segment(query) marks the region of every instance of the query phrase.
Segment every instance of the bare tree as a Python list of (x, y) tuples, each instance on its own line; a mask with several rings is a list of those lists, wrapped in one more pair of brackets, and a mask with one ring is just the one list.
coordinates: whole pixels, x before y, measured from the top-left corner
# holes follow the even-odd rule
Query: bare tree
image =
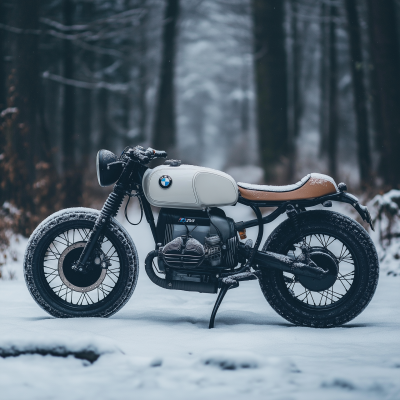
[(370, 47), (373, 68), (374, 100), (375, 114), (378, 121), (378, 126), (380, 130), (376, 133), (379, 137), (381, 158), (380, 163), (380, 172), (385, 184), (398, 188), (400, 184), (400, 115), (399, 111), (400, 97), (400, 64), (399, 41), (396, 23), (396, 9), (394, 0), (368, 0), (369, 12)]
[(335, 179), (337, 176), (337, 157), (338, 135), (338, 76), (337, 53), (336, 24), (335, 18), (337, 17), (337, 5), (331, 1), (329, 13), (330, 20), (329, 21), (329, 92), (328, 99), (329, 103), (328, 108), (329, 116), (327, 149), (328, 147), (328, 164), (330, 173)]
[(157, 98), (153, 136), (153, 146), (158, 149), (167, 150), (172, 149), (176, 143), (175, 101), (174, 74), (176, 49), (177, 23), (179, 16), (179, 0), (166, 0), (166, 4), (162, 40), (163, 49), (160, 70), (160, 77)]
[[(75, 143), (77, 138), (75, 130), (76, 108), (75, 87), (71, 85), (64, 85), (63, 106), (63, 127), (62, 134), (63, 156), (63, 177), (64, 207), (70, 207), (80, 205), (81, 187), (81, 178), (82, 174), (77, 172), (76, 163), (76, 158)], [(73, 79), (75, 67), (73, 43), (69, 40), (63, 40), (63, 75), (65, 79)], [(66, 27), (73, 25), (75, 6), (73, 0), (63, 0), (63, 22)]]
[(356, 117), (358, 152), (358, 159), (361, 187), (364, 188), (371, 185), (371, 158), (369, 140), (369, 128), (367, 110), (367, 99), (364, 81), (364, 67), (359, 17), (357, 7), (357, 3), (353, 0), (345, 0), (345, 6), (347, 17), (347, 28), (349, 36), (351, 65), (352, 81), (355, 113)]
[[(140, 18), (139, 49), (139, 100), (138, 98), (139, 106), (139, 134), (137, 138), (137, 142), (139, 143), (143, 142), (146, 138), (146, 130), (148, 117), (147, 102), (146, 95), (148, 87), (147, 57), (147, 48), (148, 44), (147, 35), (148, 12), (144, 12)], [(145, 0), (141, 0), (141, 6), (145, 6)]]
[[(0, 87), (0, 113), (6, 106), (6, 87), (5, 83), (6, 81), (5, 58), (5, 44), (6, 40), (5, 35), (6, 32), (0, 28)], [(6, 19), (6, 10), (4, 0), (0, 0), (0, 23), (5, 25)], [(1, 153), (1, 147), (0, 150)]]
[(297, 18), (298, 10), (298, 0), (291, 0), (291, 24), (292, 44), (291, 48), (292, 56), (292, 90), (293, 112), (292, 131), (294, 137), (298, 137), (300, 130), (300, 123), (303, 110), (303, 105), (300, 88), (302, 67), (301, 63), (302, 51), (302, 39), (300, 36), (298, 16)]
[(257, 101), (257, 123), (260, 153), (260, 161), (263, 168), (266, 180), (274, 179), (274, 168), (283, 157), (287, 157), (289, 148), (288, 143), (287, 98), (287, 65), (285, 47), (284, 18), (284, 3), (280, 0), (253, 0), (254, 58)]
[(11, 14), (12, 26), (18, 29), (12, 36), (13, 42), (13, 67), (8, 82), (8, 97), (7, 104), (10, 114), (5, 116), (7, 120), (3, 130), (5, 145), (3, 159), (0, 165), (1, 186), (2, 192), (6, 194), (6, 200), (10, 202), (20, 210), (20, 216), (16, 222), (16, 229), (23, 234), (29, 234), (41, 219), (54, 209), (56, 205), (52, 190), (54, 171), (51, 161), (48, 138), (41, 116), (41, 109), (42, 105), (39, 69), (38, 35), (30, 33), (37, 31), (39, 20), (39, 0), (15, 0)]
[(324, 2), (321, 2), (320, 7), (320, 74), (319, 78), (320, 94), (319, 120), (320, 140), (320, 145), (319, 152), (321, 157), (325, 156), (328, 151), (327, 147), (328, 137), (328, 103), (329, 105), (328, 96), (329, 92), (328, 81), (329, 68), (328, 47), (328, 25), (325, 21), (329, 15), (328, 5)]

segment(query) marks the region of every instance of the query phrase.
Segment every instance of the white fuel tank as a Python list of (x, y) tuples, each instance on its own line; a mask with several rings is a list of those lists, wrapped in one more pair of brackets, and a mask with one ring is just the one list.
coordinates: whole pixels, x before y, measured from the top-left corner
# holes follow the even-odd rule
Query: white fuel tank
[(214, 207), (219, 206), (232, 205), (236, 203), (238, 198), (238, 187), (234, 179), (227, 174), (213, 169), (183, 164), (179, 166), (162, 165), (153, 169), (148, 169), (144, 175), (143, 180), (143, 187), (145, 195), (150, 204), (154, 206), (161, 207), (193, 209), (202, 209), (206, 207)]

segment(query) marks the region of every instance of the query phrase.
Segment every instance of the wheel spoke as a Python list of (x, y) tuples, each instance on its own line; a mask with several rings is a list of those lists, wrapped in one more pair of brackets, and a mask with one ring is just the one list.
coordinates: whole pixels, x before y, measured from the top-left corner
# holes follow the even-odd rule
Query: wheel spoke
[(319, 242), (323, 247), (325, 247), (324, 243), (320, 235), (318, 234), (315, 235), (315, 236)]
[(347, 282), (351, 286), (353, 278), (350, 282), (349, 279), (346, 279), (345, 276), (341, 275), (339, 271), (339, 276), (338, 280), (342, 282), (343, 280)]
[(333, 239), (327, 243), (326, 248), (327, 248), (338, 239), (334, 238), (331, 238)]
[(58, 260), (61, 255), (61, 254), (57, 252), (56, 254), (49, 246), (48, 251), (50, 251), (53, 255), (57, 260)]
[[(48, 247), (43, 258), (42, 271), (48, 286), (58, 297), (67, 303), (85, 307), (93, 305), (101, 301), (111, 293), (117, 284), (120, 277), (121, 268), (120, 263), (120, 258), (117, 250), (110, 239), (105, 236), (101, 239), (104, 250), (99, 249), (101, 259), (109, 263), (112, 263), (106, 271), (98, 272), (99, 270), (95, 268), (87, 272), (88, 275), (81, 276), (70, 268), (77, 260), (80, 253), (76, 249), (81, 249), (91, 232), (90, 228), (75, 228), (68, 229), (54, 237)], [(63, 253), (62, 264), (60, 260)]]
[[(110, 274), (107, 273), (108, 278), (115, 284), (116, 284), (116, 281), (113, 280)], [(114, 273), (113, 274), (118, 278)]]
[(295, 243), (290, 245), (286, 254), (296, 261), (306, 247), (311, 254), (314, 252), (326, 252), (331, 258), (335, 259), (341, 271), (338, 271), (336, 279), (329, 288), (321, 291), (313, 291), (304, 286), (301, 281), (293, 279), (293, 281), (285, 280), (285, 285), (291, 297), (307, 306), (320, 308), (329, 307), (342, 299), (348, 293), (354, 282), (355, 276), (355, 261), (351, 252), (347, 246), (341, 240), (334, 236), (322, 233), (314, 233), (303, 237)]
[(309, 292), (312, 300), (314, 304), (315, 306), (316, 304), (312, 295), (312, 292), (311, 291)]
[(347, 289), (342, 280), (339, 280), (342, 285), (346, 291), (347, 293), (348, 289), (348, 287)]

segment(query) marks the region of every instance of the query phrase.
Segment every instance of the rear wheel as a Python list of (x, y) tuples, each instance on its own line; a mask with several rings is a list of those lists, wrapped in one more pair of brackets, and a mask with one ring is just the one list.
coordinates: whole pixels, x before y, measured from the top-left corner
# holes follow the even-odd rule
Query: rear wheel
[(107, 317), (118, 311), (129, 299), (136, 285), (138, 274), (138, 259), (135, 247), (127, 232), (113, 218), (101, 239), (101, 244), (97, 249), (87, 272), (83, 273), (74, 270), (73, 266), (78, 260), (81, 254), (98, 215), (98, 211), (87, 209), (67, 209), (50, 217), (37, 228), (31, 237), (26, 252), (24, 265), (25, 277), (29, 290), (36, 301), (42, 308), (52, 315), (58, 317)]
[(262, 292), (272, 307), (283, 317), (294, 324), (321, 328), (341, 325), (351, 320), (361, 313), (372, 299), (377, 285), (379, 273), (379, 264), (374, 245), (365, 229), (355, 221), (335, 212), (320, 210), (299, 213), (297, 228), (289, 218), (275, 229), (265, 244), (263, 250), (287, 255), (302, 262), (306, 253), (320, 267), (327, 271), (327, 276), (320, 280), (298, 276), (272, 269), (263, 269), (260, 281)]

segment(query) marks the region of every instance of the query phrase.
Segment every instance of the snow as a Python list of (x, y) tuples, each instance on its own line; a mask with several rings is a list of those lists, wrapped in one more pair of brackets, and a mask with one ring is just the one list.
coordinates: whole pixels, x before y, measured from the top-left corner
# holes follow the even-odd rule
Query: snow
[(299, 181), (297, 183), (281, 186), (264, 185), (260, 185), (249, 183), (238, 182), (238, 186), (239, 186), (245, 189), (253, 190), (257, 191), (280, 192), (287, 192), (292, 191), (298, 189), (302, 186), (311, 178), (312, 174), (308, 174), (308, 175), (304, 177)]
[[(341, 327), (323, 330), (298, 327), (289, 324), (271, 309), (264, 298), (256, 281), (244, 282), (236, 289), (229, 291), (216, 318), (216, 329), (207, 330), (209, 319), (216, 295), (164, 290), (152, 284), (142, 269), (136, 289), (131, 299), (120, 312), (110, 318), (54, 319), (38, 307), (29, 294), (23, 281), (21, 260), (7, 268), (19, 268), (16, 280), (0, 280), (0, 346), (9, 356), (12, 349), (17, 353), (56, 349), (68, 350), (72, 355), (66, 356), (30, 354), (0, 358), (0, 399), (125, 399), (129, 398), (148, 399), (204, 399), (209, 397), (223, 399), (376, 399), (400, 399), (400, 314), (397, 307), (400, 302), (399, 280), (387, 275), (381, 277), (375, 297), (365, 311), (353, 321)], [(146, 254), (153, 249), (149, 227), (144, 223), (137, 227), (126, 226), (137, 246), (142, 266)], [(253, 217), (247, 208), (239, 205), (224, 210), (238, 221)], [(94, 363), (75, 358), (73, 353), (90, 350), (100, 355)], [(248, 229), (248, 236), (254, 239), (257, 229)], [(274, 225), (286, 217), (281, 216)]]
[(383, 273), (395, 276), (400, 276), (400, 190), (393, 189), (382, 195), (376, 195), (368, 204), (372, 216), (374, 216), (374, 222), (376, 231), (371, 235), (376, 244), (379, 258), (381, 263), (381, 270)]

